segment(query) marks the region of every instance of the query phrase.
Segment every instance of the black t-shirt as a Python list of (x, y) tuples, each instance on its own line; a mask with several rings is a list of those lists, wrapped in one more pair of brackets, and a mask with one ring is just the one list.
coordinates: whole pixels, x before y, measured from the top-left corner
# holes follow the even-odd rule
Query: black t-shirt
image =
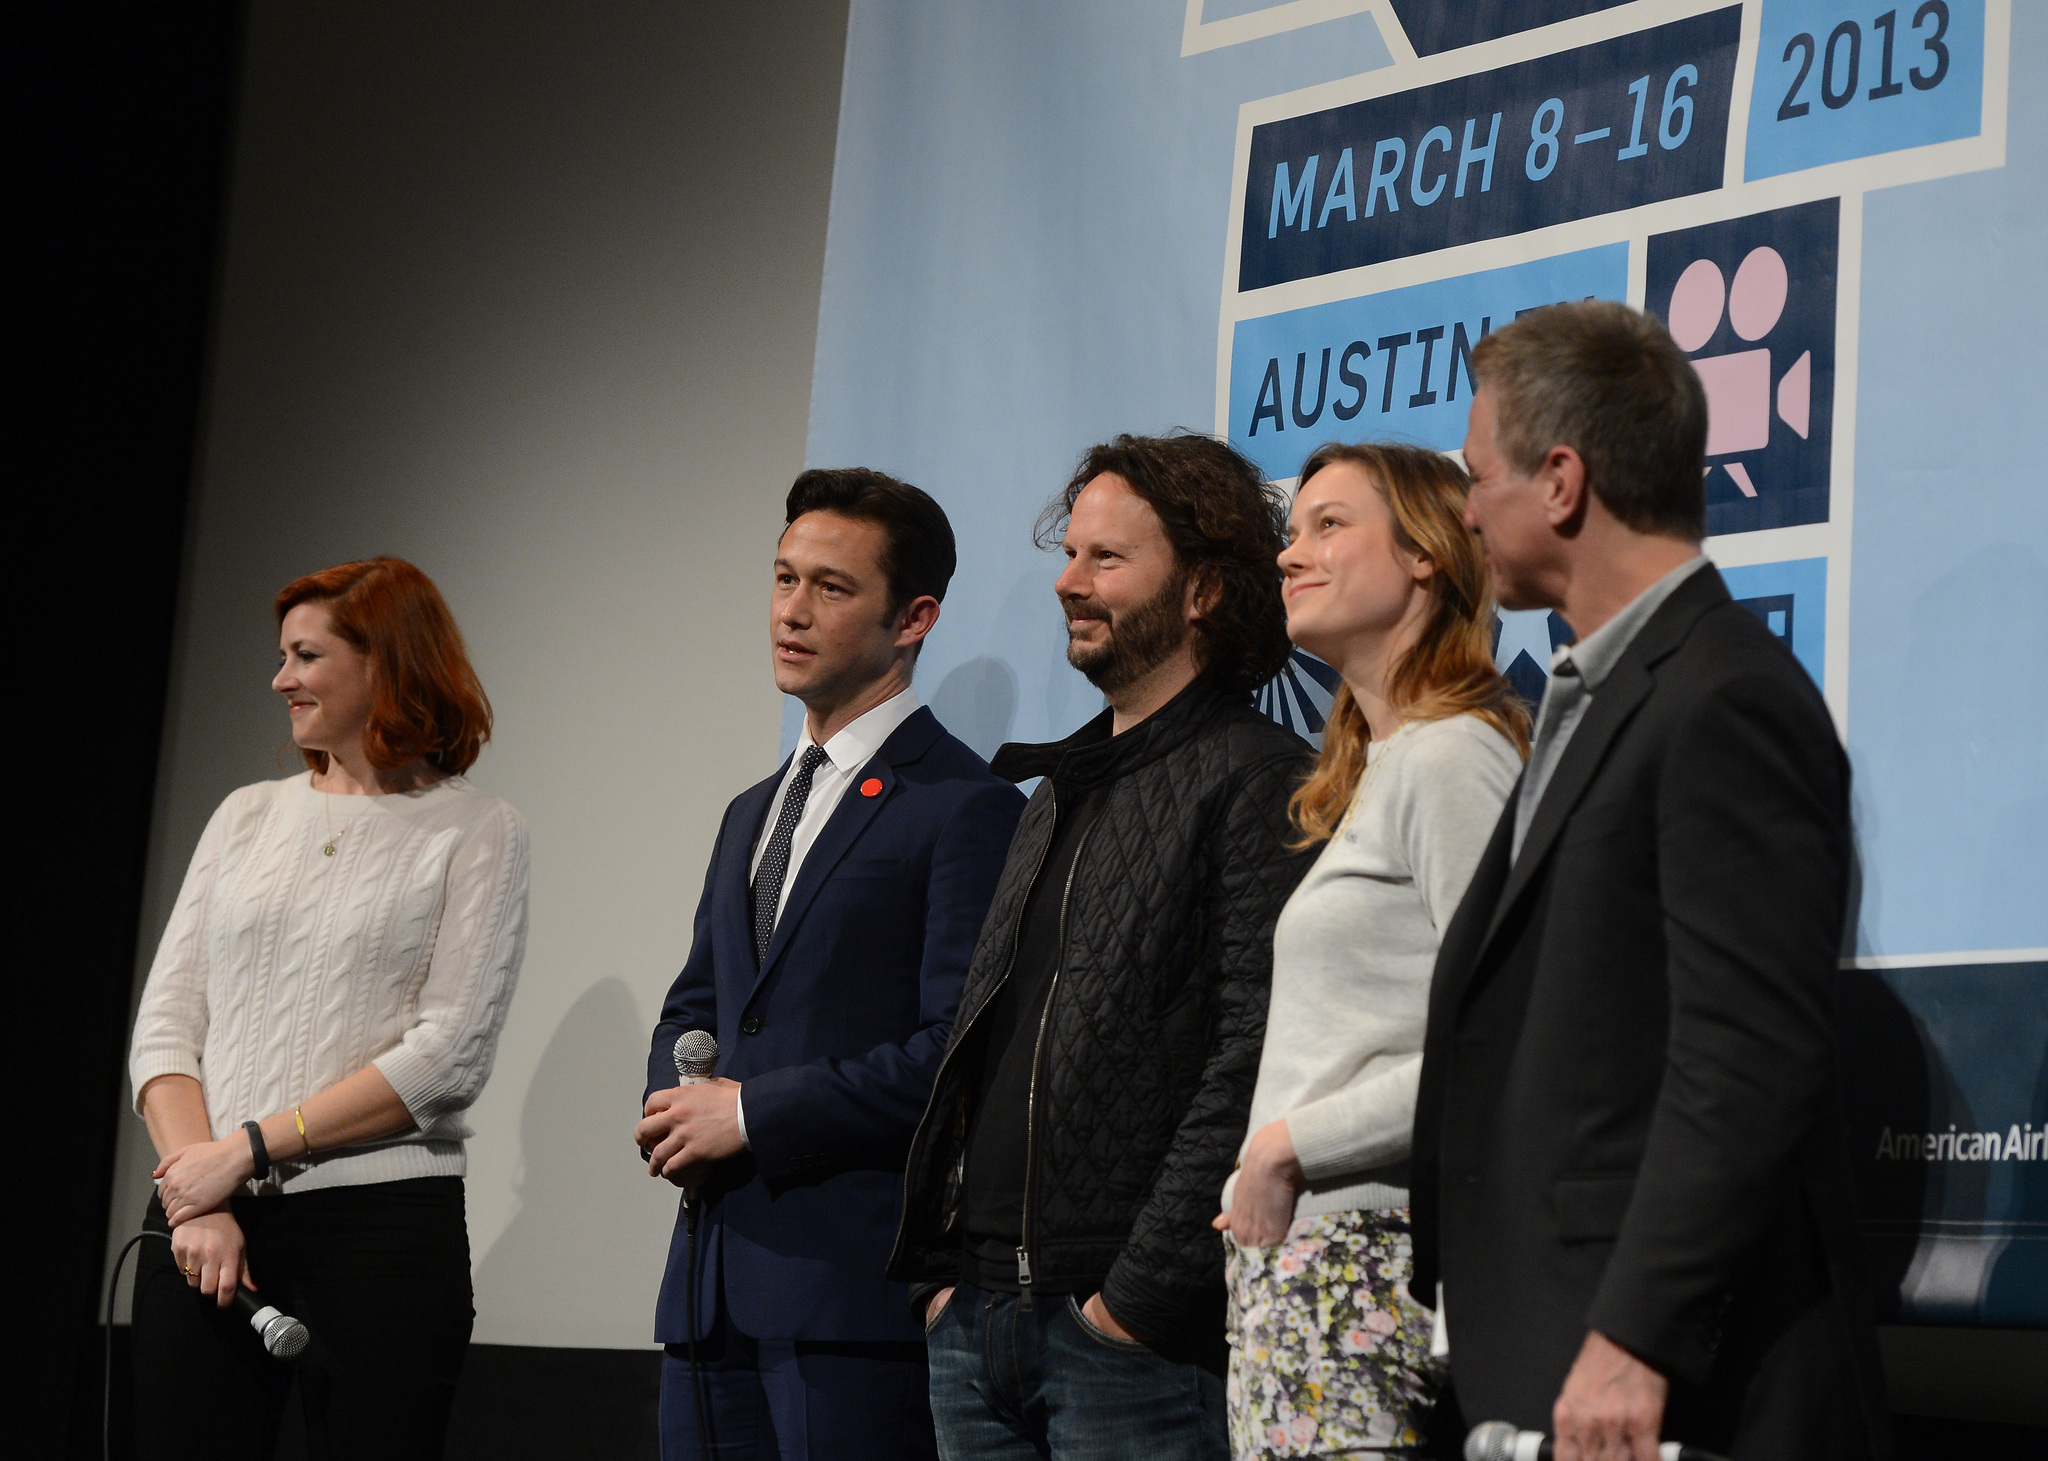
[(1016, 1252), (1022, 1233), (1031, 1080), (1042, 1016), (1059, 967), (1062, 911), (1070, 874), (1088, 828), (1100, 811), (1105, 788), (1061, 797), (1055, 787), (1059, 808), (1054, 834), (1029, 895), (1019, 927), (1017, 948), (1007, 980), (975, 1024), (981, 1048), (980, 1084), (965, 1151), (965, 1262), (961, 1276), (983, 1288), (1018, 1291)]

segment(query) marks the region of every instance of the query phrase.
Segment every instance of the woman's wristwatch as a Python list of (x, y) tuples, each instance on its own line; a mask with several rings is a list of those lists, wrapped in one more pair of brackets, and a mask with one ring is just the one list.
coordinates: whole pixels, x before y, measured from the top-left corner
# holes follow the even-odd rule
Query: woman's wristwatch
[(271, 1164), (259, 1121), (250, 1120), (243, 1123), (243, 1130), (247, 1133), (253, 1160), (253, 1180), (260, 1182), (270, 1176)]

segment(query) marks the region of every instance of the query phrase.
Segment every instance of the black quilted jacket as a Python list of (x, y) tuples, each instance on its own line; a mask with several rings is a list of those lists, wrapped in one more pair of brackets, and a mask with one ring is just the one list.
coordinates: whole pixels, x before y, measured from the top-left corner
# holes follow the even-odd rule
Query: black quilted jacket
[(1067, 900), (1061, 964), (1051, 992), (1030, 1129), (1024, 1234), (1035, 1282), (1103, 1278), (1104, 1302), (1121, 1323), (1142, 1334), (1164, 1337), (1214, 1309), (1222, 1287), (1223, 1245), (1210, 1224), (1244, 1135), (1265, 1025), (1275, 919), (1313, 855), (1290, 851), (1286, 801), (1312, 764), (1310, 748), (1250, 705), (1249, 699), (1200, 679), (1140, 725), (1112, 739), (1108, 711), (1062, 743), (1004, 746), (991, 765), (1012, 780), (1045, 777), (1024, 812), (971, 962), (952, 1039), (908, 1161), (904, 1215), (889, 1276), (916, 1284), (952, 1283), (959, 1267), (963, 1156), (981, 1055), (974, 1024), (1009, 974), (1025, 903), (1055, 827), (1055, 795), (1107, 784), (1107, 800), (1080, 848)]

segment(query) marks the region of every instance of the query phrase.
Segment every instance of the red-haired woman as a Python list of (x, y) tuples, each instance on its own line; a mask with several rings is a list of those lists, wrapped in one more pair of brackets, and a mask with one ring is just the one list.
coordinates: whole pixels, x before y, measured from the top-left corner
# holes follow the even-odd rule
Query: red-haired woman
[(1492, 592), (1477, 543), (1461, 522), (1468, 480), (1451, 459), (1417, 447), (1326, 445), (1304, 464), (1281, 565), (1290, 639), (1330, 663), (1342, 677), (1317, 767), (1291, 804), (1304, 844), (1323, 848), (1277, 919), (1269, 1018), (1240, 1166), (1224, 1196), (1232, 1309), (1228, 1402), (1237, 1457), (1415, 1454), (1433, 1401), (1432, 1312), (1410, 1298), (1407, 1169), (1430, 981), (1438, 944), (1501, 814), (1528, 747), (1526, 714), (1491, 660)]
[(284, 698), (307, 773), (238, 789), (221, 804), (203, 832), (143, 993), (131, 1051), (131, 1081), (160, 1159), (148, 1223), (171, 1236), (140, 1251), (134, 1310), (138, 1456), (270, 1457), (293, 1370), (266, 1357), (231, 1301), (239, 1286), (305, 1321), (314, 1337), (297, 1371), (314, 1456), (438, 1457), (473, 1318), (463, 1193), (465, 1113), (484, 1085), (524, 951), (528, 873), (527, 833), (516, 811), (463, 779), (491, 730), (491, 711), (446, 604), (424, 573), (397, 558), (336, 566), (290, 583), (275, 600), (281, 667), (271, 686)]

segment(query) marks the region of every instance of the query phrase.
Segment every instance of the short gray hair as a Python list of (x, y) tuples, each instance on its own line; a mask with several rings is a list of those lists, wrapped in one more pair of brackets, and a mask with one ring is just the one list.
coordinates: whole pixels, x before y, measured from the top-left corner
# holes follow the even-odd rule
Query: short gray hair
[(1533, 473), (1554, 446), (1571, 446), (1585, 463), (1588, 485), (1610, 514), (1633, 531), (1699, 542), (1705, 535), (1704, 479), (1708, 405), (1697, 374), (1660, 320), (1624, 304), (1591, 300), (1554, 304), (1531, 312), (1481, 340), (1471, 360), (1479, 385), (1492, 391), (1496, 416), (1496, 446), (1517, 473)]

